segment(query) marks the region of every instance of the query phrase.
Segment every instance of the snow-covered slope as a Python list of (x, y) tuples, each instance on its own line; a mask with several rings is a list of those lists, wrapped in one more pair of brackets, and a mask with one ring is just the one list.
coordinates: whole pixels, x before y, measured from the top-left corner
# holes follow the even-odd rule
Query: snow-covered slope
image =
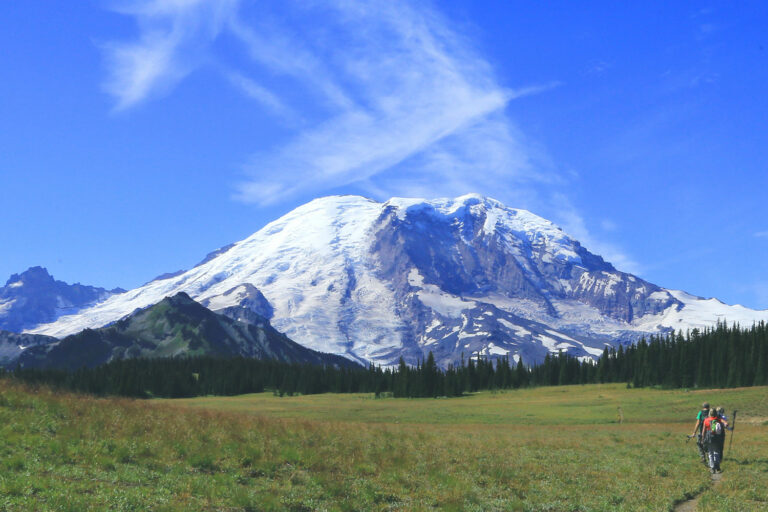
[(209, 308), (217, 310), (241, 304), (271, 317), (272, 324), (291, 338), (315, 350), (345, 355), (354, 359), (393, 365), (400, 356), (413, 363), (431, 350), (442, 365), (473, 354), (522, 356), (528, 363), (542, 358), (548, 351), (567, 350), (579, 358), (600, 355), (606, 343), (628, 342), (648, 333), (713, 325), (718, 319), (749, 324), (756, 320), (768, 320), (768, 311), (755, 311), (664, 289), (620, 271), (587, 250), (552, 223), (527, 211), (509, 208), (492, 199), (469, 194), (455, 199), (428, 200), (395, 198), (383, 203), (355, 196), (335, 196), (314, 200), (264, 227), (250, 237), (221, 250), (190, 271), (170, 275), (30, 331), (61, 337), (89, 327), (99, 327), (182, 291)]
[[(61, 337), (89, 327), (99, 327), (157, 302), (182, 290), (207, 307), (217, 310), (249, 300), (257, 289), (265, 296), (274, 310), (272, 321), (274, 327), (309, 347), (322, 347), (322, 351), (368, 358), (367, 343), (371, 335), (349, 338), (340, 332), (340, 326), (353, 317), (359, 320), (356, 329), (377, 332), (395, 348), (398, 344), (391, 332), (401, 327), (394, 314), (385, 310), (392, 302), (383, 282), (373, 277), (374, 270), (368, 261), (369, 231), (381, 210), (381, 204), (358, 197), (339, 197), (314, 201), (269, 224), (249, 238), (235, 244), (217, 256), (185, 273), (169, 278), (154, 281), (97, 305), (82, 314), (60, 318), (57, 322), (34, 330)], [(354, 287), (355, 305), (346, 297)]]

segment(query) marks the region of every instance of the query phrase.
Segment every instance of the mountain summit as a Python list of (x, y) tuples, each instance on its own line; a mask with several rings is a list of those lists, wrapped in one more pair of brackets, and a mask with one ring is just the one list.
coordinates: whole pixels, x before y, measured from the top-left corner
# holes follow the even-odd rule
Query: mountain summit
[(0, 329), (15, 332), (19, 332), (37, 325), (51, 322), (60, 316), (73, 314), (83, 308), (100, 302), (112, 295), (125, 291), (121, 289), (107, 290), (78, 283), (71, 285), (54, 279), (44, 267), (34, 266), (20, 274), (14, 274), (9, 278), (4, 287), (0, 287)]
[(401, 356), (413, 364), (431, 350), (442, 366), (472, 355), (522, 357), (528, 363), (540, 360), (548, 353), (564, 350), (577, 357), (596, 357), (609, 344), (633, 341), (646, 334), (711, 325), (721, 318), (745, 323), (768, 318), (768, 311), (756, 311), (668, 290), (618, 270), (549, 221), (524, 210), (509, 208), (495, 200), (477, 195), (434, 200), (394, 198), (382, 203), (356, 196), (335, 196), (312, 200), (261, 229), (248, 238), (216, 252), (193, 269), (157, 280), (30, 331), (59, 337), (108, 324), (181, 291), (212, 310), (242, 307), (270, 313), (272, 325), (295, 341), (315, 350), (343, 355), (355, 360), (394, 365)]

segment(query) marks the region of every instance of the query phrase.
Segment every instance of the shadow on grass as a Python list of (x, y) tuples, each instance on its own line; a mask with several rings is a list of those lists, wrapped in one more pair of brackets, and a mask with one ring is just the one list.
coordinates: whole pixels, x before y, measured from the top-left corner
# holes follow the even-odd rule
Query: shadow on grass
[(768, 465), (768, 458), (748, 458), (744, 459), (732, 458), (726, 458), (723, 462), (731, 463), (739, 465), (750, 465), (761, 464)]

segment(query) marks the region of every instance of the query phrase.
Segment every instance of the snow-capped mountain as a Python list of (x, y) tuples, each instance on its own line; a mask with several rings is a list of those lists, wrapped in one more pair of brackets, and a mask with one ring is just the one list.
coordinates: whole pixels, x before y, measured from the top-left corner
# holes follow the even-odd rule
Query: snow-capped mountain
[(469, 194), (455, 199), (428, 200), (395, 198), (382, 203), (355, 196), (324, 197), (305, 204), (239, 242), (218, 251), (189, 271), (168, 275), (73, 314), (28, 331), (60, 337), (88, 328), (100, 327), (182, 291), (214, 311), (243, 305), (263, 315), (271, 315), (272, 325), (292, 339), (312, 349), (344, 355), (355, 360), (394, 365), (401, 355), (411, 364), (431, 350), (442, 365), (473, 355), (522, 357), (527, 363), (542, 359), (547, 352), (565, 350), (580, 358), (600, 355), (606, 344), (634, 341), (644, 334), (712, 325), (720, 318), (747, 324), (768, 318), (768, 311), (756, 311), (665, 289), (620, 271), (586, 249), (552, 223), (525, 210), (508, 208), (496, 200)]
[(123, 292), (122, 289), (107, 290), (77, 283), (72, 285), (54, 279), (44, 267), (35, 266), (20, 274), (12, 274), (4, 287), (0, 287), (0, 329), (15, 332), (54, 321), (60, 316), (73, 314), (84, 308), (103, 301), (112, 295)]

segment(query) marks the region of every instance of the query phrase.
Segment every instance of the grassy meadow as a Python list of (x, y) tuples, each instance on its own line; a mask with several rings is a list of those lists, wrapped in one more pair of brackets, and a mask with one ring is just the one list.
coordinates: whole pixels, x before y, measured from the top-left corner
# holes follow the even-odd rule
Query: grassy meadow
[[(152, 401), (95, 398), (29, 388), (0, 379), (0, 510), (489, 510), (554, 511), (673, 510), (676, 503), (701, 492), (700, 509), (727, 511), (768, 510), (768, 388), (751, 388), (692, 392), (625, 388), (624, 384), (553, 387), (494, 393), (488, 392), (452, 399), (376, 399), (371, 395), (325, 395), (278, 397), (269, 394)], [(714, 487), (706, 470), (698, 461), (693, 441), (685, 442), (702, 400), (740, 410), (732, 451), (726, 450), (721, 483)]]

